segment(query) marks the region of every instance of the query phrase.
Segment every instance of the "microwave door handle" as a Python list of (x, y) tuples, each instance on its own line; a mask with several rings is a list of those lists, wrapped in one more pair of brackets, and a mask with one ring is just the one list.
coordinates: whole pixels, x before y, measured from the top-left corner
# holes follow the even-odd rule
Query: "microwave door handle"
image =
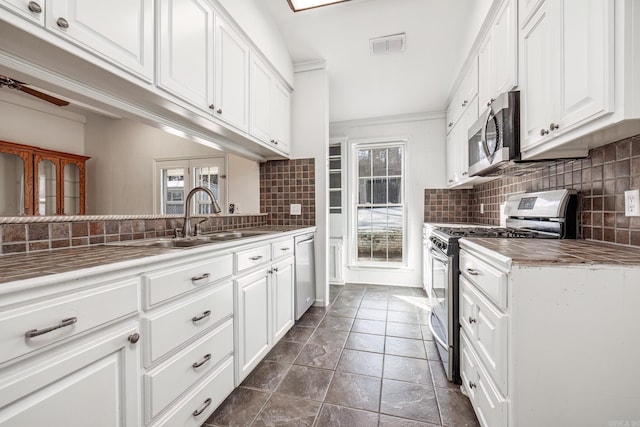
[(484, 123), (482, 127), (481, 134), (481, 138), (482, 148), (484, 152), (486, 159), (489, 160), (491, 155), (489, 151), (486, 132), (488, 123), (492, 116), (492, 109), (490, 105), (485, 114), (486, 115), (483, 121)]

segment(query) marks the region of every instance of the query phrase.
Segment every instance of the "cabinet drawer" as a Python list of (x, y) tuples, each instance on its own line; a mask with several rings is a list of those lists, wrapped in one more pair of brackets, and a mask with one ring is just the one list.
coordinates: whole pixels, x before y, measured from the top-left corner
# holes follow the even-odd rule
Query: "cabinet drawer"
[(507, 427), (507, 400), (501, 396), (482, 367), (479, 360), (464, 332), (461, 335), (461, 370), (462, 386), (469, 397), (478, 419), (482, 427)]
[(205, 376), (223, 360), (233, 353), (233, 320), (229, 320), (215, 330), (192, 345), (164, 364), (145, 375), (145, 387), (147, 402), (147, 406), (145, 414), (147, 422), (158, 415), (162, 410), (193, 384)]
[(285, 256), (289, 256), (294, 254), (294, 239), (281, 240), (283, 241), (274, 242), (272, 245), (272, 259), (274, 260)]
[(146, 340), (145, 345), (145, 368), (170, 351), (211, 327), (224, 318), (233, 315), (233, 290), (232, 283), (228, 282), (217, 286), (210, 290), (193, 298), (182, 301), (156, 313), (146, 316), (142, 320), (142, 326), (145, 332), (143, 336)]
[(472, 345), (486, 369), (495, 382), (502, 393), (507, 395), (507, 349), (507, 317), (493, 307), (491, 303), (472, 287), (465, 277), (460, 276), (460, 323), (462, 328), (466, 333)]
[(138, 308), (138, 278), (51, 299), (42, 302), (6, 312), (0, 314), (0, 363), (4, 362), (46, 346), (50, 345), (109, 322), (137, 312)]
[(463, 250), (460, 253), (459, 265), (461, 274), (480, 289), (491, 301), (501, 308), (506, 310), (507, 304), (507, 274), (493, 267), (467, 252)]
[(153, 425), (154, 427), (167, 426), (200, 427), (227, 396), (230, 394), (234, 387), (233, 376), (233, 358), (230, 358), (221, 366), (200, 386), (195, 391), (182, 401), (163, 419)]
[(234, 254), (235, 258), (236, 272), (240, 272), (265, 263), (270, 261), (271, 249), (271, 245), (265, 245), (242, 251), (237, 252)]
[(175, 266), (175, 267), (143, 275), (143, 290), (145, 297), (145, 308), (151, 307), (158, 303), (225, 278), (229, 277), (233, 274), (232, 259), (232, 255), (228, 254), (210, 259), (184, 265)]

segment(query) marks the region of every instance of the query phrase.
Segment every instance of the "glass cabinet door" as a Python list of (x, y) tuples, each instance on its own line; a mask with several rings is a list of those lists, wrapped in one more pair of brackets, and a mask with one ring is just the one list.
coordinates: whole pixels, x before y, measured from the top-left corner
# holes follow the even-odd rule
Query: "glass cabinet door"
[(80, 208), (81, 204), (81, 176), (80, 169), (75, 163), (65, 163), (63, 170), (63, 214), (68, 215), (79, 215), (81, 212)]
[(25, 160), (17, 154), (5, 153), (0, 153), (0, 216), (16, 216), (30, 213), (25, 211)]
[(37, 162), (37, 189), (36, 195), (37, 213), (41, 215), (55, 215), (58, 213), (57, 202), (57, 165), (53, 161), (44, 159)]

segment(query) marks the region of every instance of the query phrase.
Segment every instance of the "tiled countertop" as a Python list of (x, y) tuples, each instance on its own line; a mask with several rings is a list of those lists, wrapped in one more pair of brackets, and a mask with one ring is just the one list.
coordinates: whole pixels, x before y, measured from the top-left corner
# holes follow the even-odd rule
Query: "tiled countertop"
[(147, 247), (123, 246), (110, 246), (97, 245), (93, 246), (15, 254), (0, 256), (0, 283), (8, 282), (55, 274), (71, 271), (138, 259), (151, 256), (169, 253), (176, 253), (175, 249)]
[(511, 259), (513, 264), (528, 265), (591, 265), (640, 266), (640, 248), (617, 245), (594, 241), (584, 240), (527, 239), (509, 238), (466, 238), (465, 240), (491, 250)]

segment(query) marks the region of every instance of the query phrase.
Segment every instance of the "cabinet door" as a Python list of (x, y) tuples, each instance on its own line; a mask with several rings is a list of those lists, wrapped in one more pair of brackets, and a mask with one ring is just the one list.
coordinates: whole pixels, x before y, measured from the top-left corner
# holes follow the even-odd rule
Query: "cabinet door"
[(159, 11), (158, 39), (159, 43), (159, 55), (158, 86), (200, 108), (207, 108), (213, 101), (213, 65), (214, 11), (206, 0), (164, 0), (158, 3)]
[(458, 172), (457, 174), (463, 182), (469, 178), (468, 170), (469, 166), (468, 135), (468, 129), (471, 127), (478, 116), (478, 98), (474, 97), (469, 103), (462, 117), (457, 126), (460, 128), (454, 137), (456, 138), (455, 142), (458, 146), (457, 150), (458, 152), (457, 158), (458, 162), (457, 168)]
[(39, 215), (54, 215), (61, 214), (61, 210), (59, 200), (61, 188), (59, 183), (60, 171), (60, 159), (55, 156), (51, 156), (44, 154), (34, 154), (34, 214)]
[(154, 21), (153, 0), (112, 0), (103, 2), (76, 0), (49, 0), (47, 4), (46, 24), (49, 29), (77, 44), (99, 54), (107, 60), (113, 62), (147, 81), (151, 81), (153, 76), (153, 54), (154, 42), (153, 31)]
[(265, 64), (255, 55), (251, 53), (250, 76), (250, 122), (249, 131), (251, 135), (265, 142), (271, 141), (272, 128), (271, 105), (272, 104), (271, 93), (272, 81), (273, 77)]
[(447, 185), (450, 186), (454, 185), (459, 182), (460, 178), (457, 174), (458, 164), (458, 151), (456, 142), (457, 134), (459, 130), (459, 126), (454, 126), (454, 129), (447, 135), (446, 144), (446, 158), (447, 180)]
[(273, 266), (273, 280), (272, 284), (273, 294), (274, 339), (274, 344), (281, 339), (294, 324), (294, 286), (295, 280), (294, 271), (294, 257), (289, 258)]
[(553, 118), (552, 90), (554, 77), (552, 70), (551, 31), (553, 27), (551, 9), (551, 1), (547, 0), (543, 3), (523, 30), (521, 51), (523, 62), (523, 67), (521, 76), (523, 89), (521, 96), (522, 122), (522, 132), (521, 149), (531, 147), (550, 137), (548, 128)]
[(490, 31), (489, 33), (479, 48), (478, 55), (479, 84), (478, 93), (480, 111), (483, 111), (494, 96), (495, 91), (493, 70), (492, 39), (492, 35)]
[(220, 15), (216, 15), (215, 22), (215, 90), (214, 99), (215, 115), (219, 118), (241, 130), (248, 131), (249, 118), (248, 113), (249, 52), (249, 47), (240, 36)]
[(458, 99), (460, 103), (463, 112), (468, 106), (473, 98), (475, 98), (478, 93), (478, 65), (477, 58), (474, 57), (461, 83), (459, 90), (460, 94)]
[(560, 134), (583, 122), (613, 111), (613, 0), (563, 0), (558, 2), (558, 37), (554, 37), (554, 45), (559, 39), (563, 44), (556, 49), (556, 59), (559, 76), (557, 82), (558, 86), (554, 91), (557, 104), (555, 117), (553, 121), (556, 134)]
[(138, 365), (140, 344), (131, 344), (127, 338), (137, 331), (132, 328), (125, 328), (82, 344), (72, 344), (63, 351), (53, 352), (34, 361), (7, 368), (0, 378), (0, 425), (5, 427), (44, 426), (82, 427), (91, 426), (125, 426), (134, 427), (140, 425), (138, 407), (140, 375)]
[(289, 154), (290, 144), (290, 127), (291, 119), (290, 94), (287, 88), (278, 82), (274, 80), (271, 97), (272, 101), (272, 122), (271, 126), (273, 143), (282, 151)]
[(268, 352), (271, 347), (271, 327), (269, 306), (271, 297), (269, 289), (268, 271), (266, 267), (264, 270), (244, 277), (236, 281), (237, 303), (236, 311), (238, 328), (237, 337), (237, 383), (239, 384), (263, 358)]
[(44, 12), (45, 4), (44, 0), (4, 0), (0, 2), (0, 7), (8, 10), (16, 14), (21, 17), (40, 25), (44, 27), (44, 20), (45, 14)]
[(492, 29), (492, 53), (493, 97), (510, 90), (517, 86), (517, 18), (516, 14), (517, 8), (515, 0), (506, 0), (496, 17)]
[(62, 215), (85, 215), (85, 183), (86, 179), (85, 162), (80, 160), (61, 159), (60, 166), (61, 181), (60, 190), (60, 206)]

